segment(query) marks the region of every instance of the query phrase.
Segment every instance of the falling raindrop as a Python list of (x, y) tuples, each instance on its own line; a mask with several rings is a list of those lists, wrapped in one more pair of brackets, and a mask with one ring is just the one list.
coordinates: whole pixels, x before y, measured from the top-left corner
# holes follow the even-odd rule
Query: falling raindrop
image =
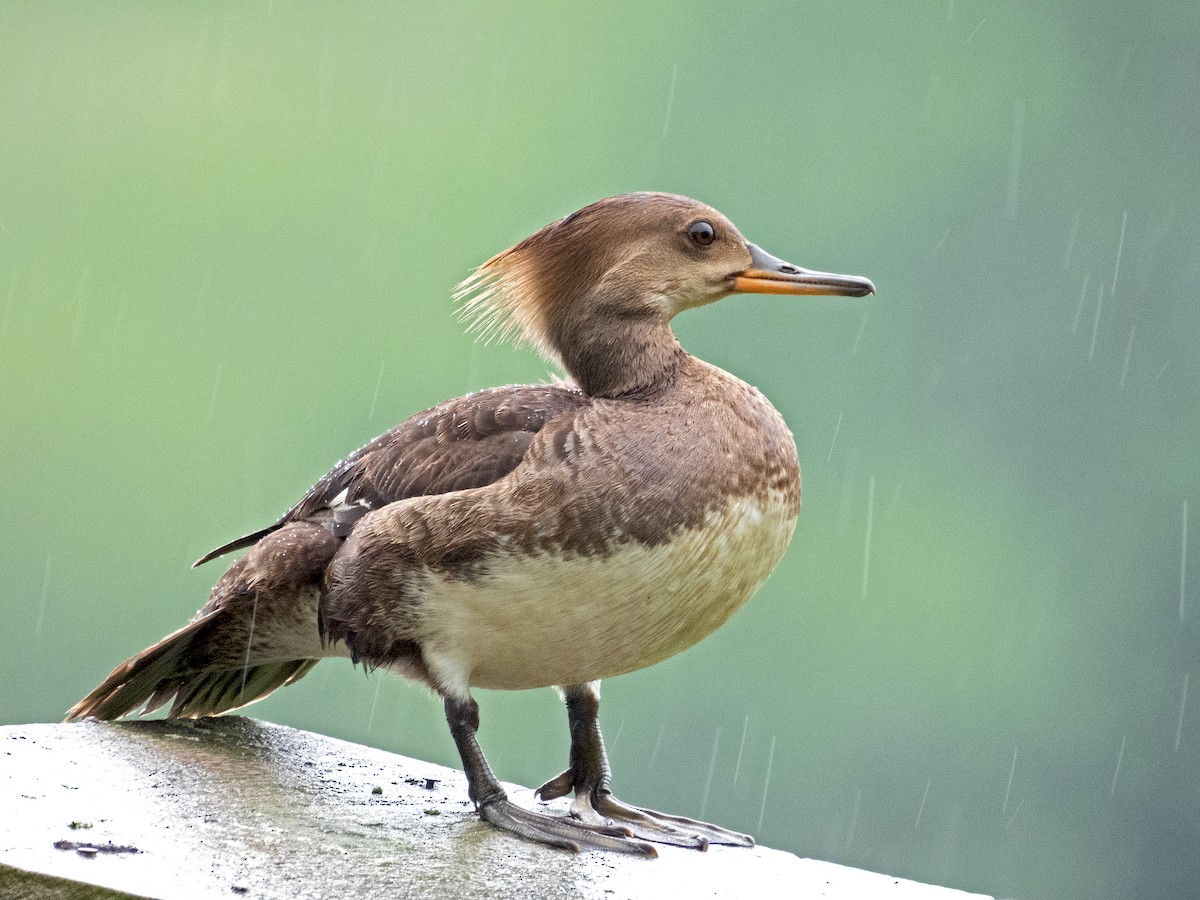
[(925, 808), (931, 785), (931, 778), (928, 778), (927, 781), (914, 826), (914, 830), (918, 829), (923, 816), (923, 812)]
[(368, 424), (373, 421), (378, 397), (382, 380), (385, 360), (381, 360), (379, 371), (370, 409), (368, 419)]
[(612, 738), (608, 743), (608, 751), (612, 753), (621, 737), (625, 722), (624, 717), (619, 723), (614, 736)]
[(1123, 734), (1111, 784), (1110, 791), (1110, 796), (1114, 795), (1126, 747), (1127, 735)]
[(930, 255), (932, 256), (936, 256), (948, 238), (951, 232), (951, 228), (948, 227), (939, 239)]
[(371, 732), (375, 715), (381, 687), (384, 679), (378, 671), (374, 673), (376, 681), (376, 688), (370, 709), (366, 731), (367, 735)]
[(1181, 742), (1183, 725), (1186, 707), (1188, 687), (1188, 677), (1189, 673), (1184, 673), (1182, 691), (1174, 746), (1174, 750), (1178, 751)]
[(852, 347), (851, 354), (853, 357), (856, 353), (859, 343), (864, 331), (867, 318), (865, 311), (854, 341)]
[(244, 660), (240, 692), (244, 692), (246, 684), (254, 635), (258, 598), (258, 591), (255, 591), (252, 604), (252, 610)]
[(1082, 307), (1088, 290), (1090, 275), (1085, 275), (1081, 289), (1071, 328), (1072, 333), (1077, 331), (1081, 316)]
[(1119, 240), (1110, 292), (1110, 296), (1116, 295), (1115, 294), (1125, 235), (1127, 216), (1127, 211), (1123, 211)]
[(982, 27), (986, 21), (986, 17), (984, 17), (978, 24), (968, 37), (965, 43), (970, 43)]
[(1018, 751), (1018, 747), (1014, 746), (1012, 761), (1010, 769), (1010, 773), (1002, 807), (1002, 812), (1006, 812), (1010, 798), (1011, 790), (1014, 778)]
[(827, 461), (828, 463), (831, 459), (836, 442), (843, 416), (843, 412), (839, 410), (839, 413), (828, 454), (827, 455)]
[(873, 475), (869, 479), (866, 531), (861, 592), (861, 598), (865, 600), (868, 588), (869, 568), (873, 521), (873, 512), (875, 488), (875, 479)]
[(653, 767), (660, 749), (665, 730), (665, 721), (660, 726), (655, 742), (653, 746), (651, 755), (647, 765), (647, 770), (651, 770)]
[(672, 68), (672, 72), (665, 113), (662, 134), (662, 139), (665, 140), (668, 134), (673, 105), (674, 96), (677, 82), (678, 68), (678, 64), (674, 64)]
[(1024, 802), (1024, 797), (1018, 803), (1015, 808), (1007, 823), (1006, 828), (1011, 828), (1023, 806)]
[(1131, 326), (1126, 348), (1125, 353), (1123, 366), (1119, 384), (1119, 389), (1123, 390), (1126, 382), (1136, 326)]
[(1185, 498), (1182, 505), (1181, 551), (1180, 572), (1179, 613), (1180, 622), (1184, 620), (1185, 615), (1186, 593), (1187, 534), (1188, 522), (1188, 503)]
[(1081, 219), (1081, 210), (1077, 209), (1074, 213), (1071, 227), (1069, 233), (1063, 261), (1063, 271), (1067, 271), (1069, 267), (1074, 245), (1076, 240)]
[(713, 745), (700, 809), (700, 815), (702, 819), (705, 814), (710, 792), (717, 756), (721, 732), (719, 726), (715, 732)]
[(848, 825), (847, 834), (844, 846), (844, 852), (848, 853), (852, 845), (856, 830), (857, 820), (860, 810), (863, 791), (860, 788), (856, 793), (855, 799), (851, 814), (850, 821)]
[(1096, 308), (1093, 325), (1092, 337), (1088, 355), (1089, 360), (1093, 358), (1095, 349), (1102, 306), (1104, 293), (1104, 284), (1098, 285), (1098, 292)]
[(766, 803), (767, 804), (768, 790), (771, 773), (776, 742), (776, 736), (772, 735), (770, 744), (763, 789), (761, 805), (756, 830), (760, 831), (764, 820)]
[(748, 728), (748, 723), (749, 715), (747, 714), (744, 720), (743, 730), (733, 777), (733, 785), (736, 785), (742, 761)]

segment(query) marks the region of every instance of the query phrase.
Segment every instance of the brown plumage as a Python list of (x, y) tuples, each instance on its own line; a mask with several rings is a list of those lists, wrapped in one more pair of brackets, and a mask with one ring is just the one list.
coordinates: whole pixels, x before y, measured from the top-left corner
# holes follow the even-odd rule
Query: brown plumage
[[(693, 200), (666, 194), (631, 194), (600, 201), (547, 227), (487, 262), (458, 289), (466, 313), (485, 336), (516, 334), (566, 370), (576, 386), (510, 386), (457, 398), (412, 417), (342, 461), (275, 524), (225, 545), (199, 561), (248, 546), (191, 624), (126, 662), (67, 715), (110, 718), (173, 701), (170, 716), (207, 716), (245, 705), (302, 676), (323, 656), (344, 655), (414, 677), (440, 692), (480, 816), (508, 831), (557, 846), (653, 853), (631, 836), (703, 848), (710, 841), (746, 844), (750, 838), (707, 824), (628, 807), (613, 798), (597, 720), (600, 679), (652, 664), (690, 646), (723, 624), (767, 577), (788, 545), (799, 508), (800, 482), (794, 440), (778, 413), (758, 390), (683, 351), (668, 325), (674, 314), (736, 292), (864, 295), (874, 289), (866, 279), (811, 272), (775, 259), (747, 242), (720, 213)], [(572, 737), (571, 768), (542, 787), (542, 797), (577, 794), (568, 820), (523, 810), (508, 801), (478, 748), (472, 687), (516, 689), (558, 685), (567, 701)]]

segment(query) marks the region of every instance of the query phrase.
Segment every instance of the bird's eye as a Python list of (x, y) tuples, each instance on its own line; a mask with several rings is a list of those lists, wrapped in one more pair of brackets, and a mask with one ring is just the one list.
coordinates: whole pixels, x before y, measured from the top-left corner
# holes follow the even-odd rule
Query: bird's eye
[(701, 220), (690, 225), (687, 232), (692, 241), (701, 246), (710, 246), (714, 241), (716, 236), (714, 228), (709, 222)]

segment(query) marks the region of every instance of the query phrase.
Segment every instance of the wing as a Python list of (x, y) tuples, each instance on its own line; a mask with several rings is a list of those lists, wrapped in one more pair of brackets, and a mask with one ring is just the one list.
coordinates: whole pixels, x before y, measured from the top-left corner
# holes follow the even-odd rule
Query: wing
[(357, 520), (370, 511), (407, 498), (485, 486), (505, 476), (519, 464), (534, 436), (554, 418), (589, 405), (592, 401), (577, 389), (554, 385), (500, 387), (447, 401), (414, 416), (368, 443), (339, 463), (274, 524), (220, 546), (195, 562), (197, 566), (230, 552), (248, 547), (291, 521), (306, 520), (322, 523), (337, 537), (348, 535)]

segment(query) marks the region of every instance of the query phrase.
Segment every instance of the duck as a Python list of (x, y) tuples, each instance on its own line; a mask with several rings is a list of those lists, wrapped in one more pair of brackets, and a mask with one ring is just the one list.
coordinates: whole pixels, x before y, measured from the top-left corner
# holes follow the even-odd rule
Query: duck
[[(306, 675), (322, 659), (341, 656), (369, 669), (384, 668), (424, 684), (441, 699), (477, 815), (500, 830), (552, 847), (656, 856), (656, 843), (704, 850), (711, 844), (752, 846), (753, 837), (709, 823), (630, 805), (616, 798), (599, 722), (601, 681), (664, 661), (718, 630), (764, 583), (790, 544), (800, 507), (801, 483), (796, 441), (781, 415), (757, 388), (684, 350), (670, 327), (675, 315), (735, 294), (865, 297), (876, 291), (870, 279), (810, 270), (776, 258), (748, 240), (715, 208), (675, 193), (639, 192), (604, 198), (550, 224), (479, 266), (454, 292), (464, 316), (480, 338), (516, 338), (566, 373), (552, 383), (498, 387), (447, 400), (404, 421), (343, 459), (273, 524), (217, 547), (195, 565), (244, 549), (188, 624), (125, 661), (67, 713), (67, 719), (114, 719), (166, 709), (167, 717), (199, 718), (239, 709)], [(573, 795), (567, 814), (521, 806), (510, 799), (479, 747), (477, 689), (522, 690), (556, 688), (565, 703), (570, 739), (567, 768), (536, 791), (542, 801)]]

